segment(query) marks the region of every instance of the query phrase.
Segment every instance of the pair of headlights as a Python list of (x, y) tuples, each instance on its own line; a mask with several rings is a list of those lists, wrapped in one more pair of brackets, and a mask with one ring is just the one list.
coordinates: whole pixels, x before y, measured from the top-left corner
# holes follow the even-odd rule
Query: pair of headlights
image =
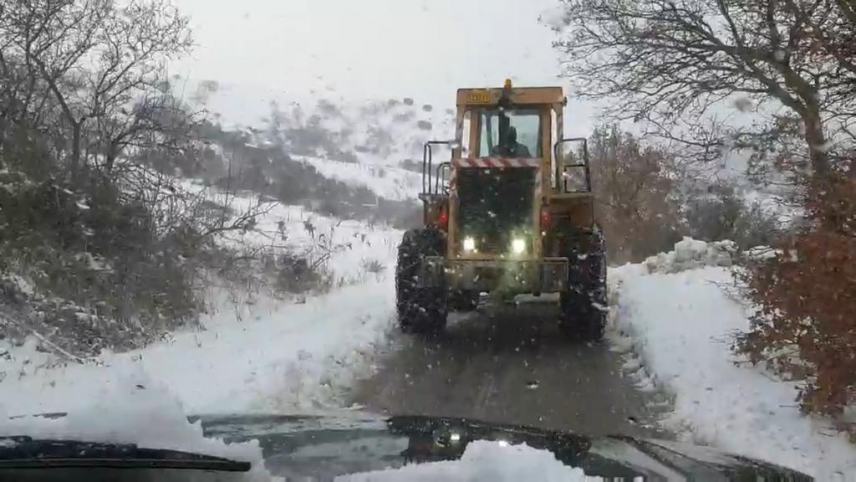
[[(525, 253), (527, 246), (526, 240), (522, 238), (513, 238), (511, 242), (510, 249), (511, 253), (517, 255)], [(463, 249), (465, 253), (478, 253), (475, 238), (468, 236), (463, 239)]]

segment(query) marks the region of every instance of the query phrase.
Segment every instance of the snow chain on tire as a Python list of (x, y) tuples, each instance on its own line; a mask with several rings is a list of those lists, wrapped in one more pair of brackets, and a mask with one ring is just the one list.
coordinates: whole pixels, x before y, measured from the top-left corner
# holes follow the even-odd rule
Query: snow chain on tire
[(569, 270), (568, 289), (560, 295), (560, 317), (559, 326), (562, 332), (570, 338), (587, 341), (599, 341), (603, 336), (607, 315), (606, 265), (604, 239), (600, 231), (597, 229), (592, 233), (572, 232), (567, 234), (562, 245), (562, 255), (569, 259)]
[(445, 252), (445, 237), (440, 231), (429, 229), (414, 229), (406, 232), (398, 249), (398, 262), (396, 270), (396, 304), (400, 328), (405, 332), (436, 333), (443, 330), (446, 324), (448, 299), (446, 287), (419, 287), (420, 261), (426, 256), (443, 256)]

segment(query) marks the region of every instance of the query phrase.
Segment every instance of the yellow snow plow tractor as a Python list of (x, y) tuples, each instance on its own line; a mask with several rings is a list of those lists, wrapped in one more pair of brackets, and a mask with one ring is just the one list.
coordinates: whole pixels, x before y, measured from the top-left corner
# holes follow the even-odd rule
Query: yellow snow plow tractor
[[(563, 138), (563, 111), (566, 101), (561, 87), (538, 87), (516, 88), (507, 80), (503, 88), (459, 89), (457, 93), (456, 132), (453, 140), (427, 142), (424, 149), (421, 199), (424, 205), (424, 227), (406, 232), (399, 247), (396, 273), (397, 309), (400, 326), (406, 332), (436, 332), (444, 328), (448, 309), (474, 309), (482, 292), (507, 298), (520, 294), (560, 293), (559, 326), (564, 333), (576, 339), (595, 340), (602, 337), (606, 315), (606, 266), (602, 233), (595, 222), (586, 140), (582, 138)], [(434, 162), (433, 151), (439, 145), (447, 145), (452, 152), (449, 162)]]

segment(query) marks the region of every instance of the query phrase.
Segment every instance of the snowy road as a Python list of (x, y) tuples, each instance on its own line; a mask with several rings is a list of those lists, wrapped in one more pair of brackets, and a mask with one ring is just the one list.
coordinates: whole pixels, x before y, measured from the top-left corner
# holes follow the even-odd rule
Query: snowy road
[(436, 339), (399, 335), (399, 347), (386, 358), (375, 376), (358, 384), (355, 391), (355, 402), (382, 413), (462, 416), (497, 422), (524, 424), (554, 429), (565, 429), (593, 435), (617, 433), (636, 435), (652, 435), (653, 429), (645, 427), (654, 418), (650, 393), (641, 393), (621, 372), (621, 357), (610, 350), (607, 343), (587, 345), (564, 340), (556, 328), (554, 306), (543, 305), (523, 305), (502, 310), (487, 310), (451, 321), (445, 333)]

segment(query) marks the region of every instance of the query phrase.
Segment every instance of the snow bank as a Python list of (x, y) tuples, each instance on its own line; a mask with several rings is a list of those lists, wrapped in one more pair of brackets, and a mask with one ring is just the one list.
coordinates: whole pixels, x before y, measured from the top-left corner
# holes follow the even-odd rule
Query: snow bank
[(511, 445), (488, 441), (476, 441), (467, 445), (462, 457), (458, 460), (406, 465), (401, 468), (348, 475), (336, 478), (337, 481), (349, 482), (418, 481), (510, 481), (533, 480), (546, 481), (581, 482), (587, 479), (582, 469), (569, 467), (558, 461), (551, 452), (531, 448), (525, 444)]
[(694, 443), (709, 444), (731, 452), (761, 459), (807, 472), (822, 480), (856, 480), (856, 445), (849, 444), (845, 436), (837, 433), (826, 420), (801, 415), (796, 402), (798, 384), (779, 380), (761, 368), (752, 366), (731, 351), (735, 332), (747, 330), (749, 309), (735, 292), (725, 253), (732, 252), (729, 244), (707, 243), (686, 239), (677, 244), (675, 251), (648, 260), (640, 265), (627, 265), (610, 271), (610, 279), (614, 318), (610, 336), (615, 348), (627, 352), (626, 368), (636, 371), (641, 384), (663, 389), (674, 396), (674, 412), (663, 421), (665, 427)]
[(656, 255), (648, 258), (643, 263), (649, 273), (659, 272), (671, 273), (709, 266), (719, 266), (723, 267), (732, 266), (733, 258), (737, 252), (736, 243), (728, 240), (709, 243), (684, 237), (682, 241), (675, 244), (673, 251)]
[[(398, 230), (317, 215), (299, 207), (271, 203), (252, 231), (224, 233), (219, 241), (233, 247), (251, 249), (276, 246), (313, 260), (329, 256), (328, 265), (339, 288), (330, 294), (287, 302), (261, 293), (251, 297), (253, 304), (235, 304), (220, 288), (209, 288), (218, 296), (209, 303), (215, 308), (200, 320), (204, 329), (177, 333), (144, 349), (123, 353), (106, 353), (82, 363), (67, 363), (41, 350), (36, 340), (29, 340), (22, 346), (12, 346), (9, 341), (0, 340), (0, 433), (137, 444), (146, 447), (186, 450), (257, 462), (262, 458), (257, 444), (230, 445), (203, 437), (200, 425), (187, 423), (187, 414), (254, 412), (307, 414), (324, 409), (342, 408), (352, 381), (372, 371), (375, 358), (382, 355), (395, 310), (393, 278), (396, 247), (402, 234)], [(230, 195), (181, 179), (182, 187), (215, 202), (225, 201), (237, 213), (259, 204), (258, 195)], [(62, 411), (68, 415), (54, 420), (29, 415)], [(368, 261), (375, 262), (382, 268), (367, 272)]]
[(6, 359), (0, 357), (0, 370), (8, 375), (0, 385), (0, 403), (9, 415), (86, 410), (97, 400), (103, 399), (118, 406), (126, 402), (121, 398), (111, 400), (110, 384), (133, 366), (162, 385), (179, 400), (187, 413), (275, 412), (280, 413), (305, 413), (321, 407), (339, 407), (344, 399), (344, 393), (355, 376), (369, 370), (392, 325), (394, 290), (388, 277), (382, 280), (343, 289), (333, 294), (311, 299), (304, 304), (284, 305), (274, 300), (266, 300), (253, 307), (250, 318), (237, 323), (235, 313), (224, 310), (204, 321), (209, 330), (176, 334), (172, 339), (136, 351), (119, 354), (105, 353), (92, 363), (50, 367), (50, 357), (35, 350), (34, 345), (8, 350)]

